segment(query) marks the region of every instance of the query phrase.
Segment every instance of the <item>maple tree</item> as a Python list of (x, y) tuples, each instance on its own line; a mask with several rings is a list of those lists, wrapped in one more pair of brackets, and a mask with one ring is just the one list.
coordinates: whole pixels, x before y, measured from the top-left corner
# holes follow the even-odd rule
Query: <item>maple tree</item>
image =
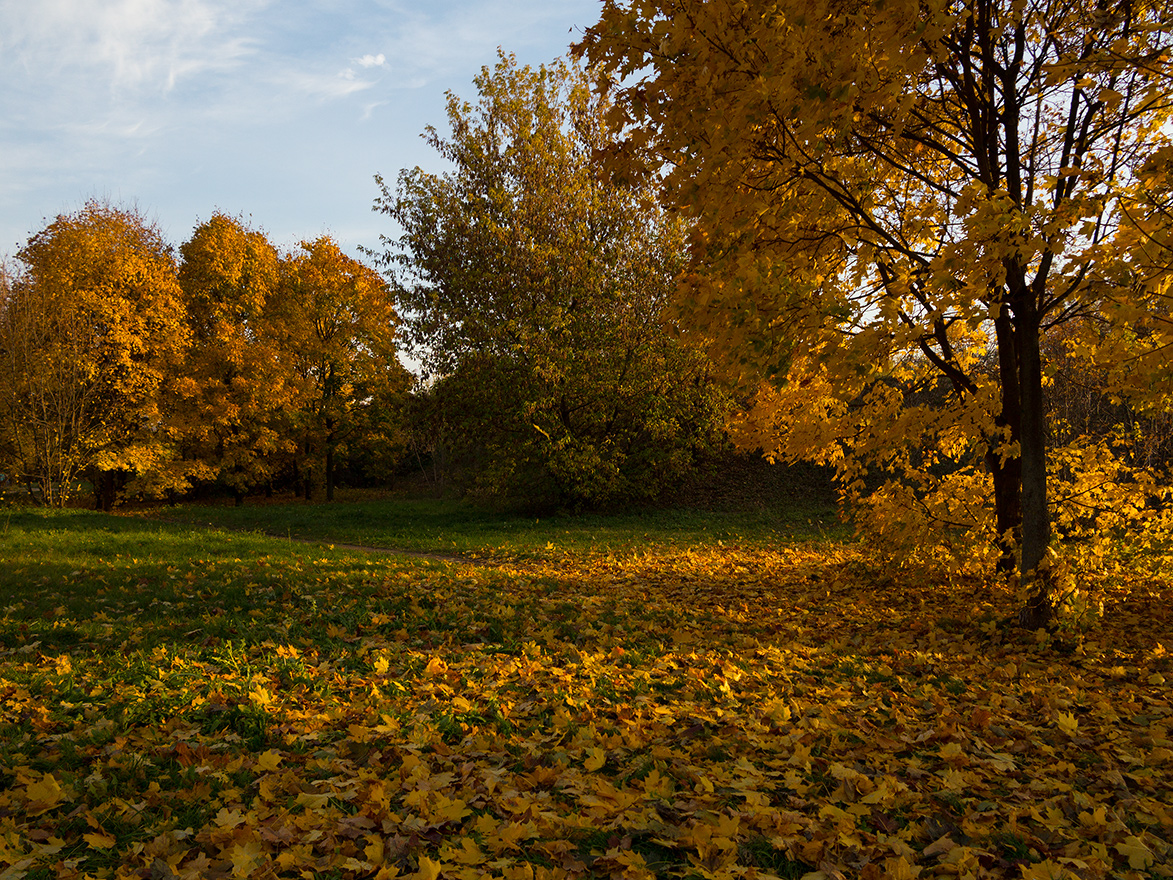
[(397, 331), (399, 322), (387, 284), (377, 272), (345, 254), (328, 235), (308, 242), (281, 261), (279, 297), (270, 312), (279, 348), (300, 383), (293, 426), (301, 447), (307, 499), (312, 491), (314, 462), (319, 462), (328, 500), (334, 500), (337, 454), (361, 423), (370, 427), (386, 421), (386, 413), (395, 413), (394, 400), (406, 392), (412, 379), (397, 357)]
[(189, 340), (174, 259), (159, 230), (135, 211), (92, 201), (73, 214), (62, 214), (31, 238), (18, 254), (19, 272), (11, 279), (0, 317), (0, 359), (4, 396), (0, 413), (14, 481), (34, 486), (44, 503), (61, 507), (75, 494), (83, 474), (92, 482), (99, 505), (112, 506), (120, 475), (134, 475), (141, 486), (156, 489), (182, 482), (171, 466), (174, 444), (158, 393), (173, 374)]
[(192, 337), (178, 392), (186, 404), (182, 409), (184, 450), (193, 480), (217, 480), (232, 490), (239, 504), (249, 489), (273, 478), (274, 454), (287, 450), (292, 441), (285, 413), (299, 390), (280, 353), (267, 313), (278, 290), (280, 256), (262, 232), (250, 229), (241, 220), (216, 212), (209, 221), (200, 224), (180, 250), (183, 257), (178, 276), (187, 304), (187, 321)]
[(481, 487), (493, 492), (520, 491), (530, 502), (599, 503), (654, 494), (717, 435), (721, 405), (701, 356), (674, 337), (663, 310), (683, 260), (683, 227), (655, 204), (651, 187), (633, 187), (602, 176), (595, 154), (612, 139), (607, 102), (591, 92), (585, 73), (564, 61), (533, 69), (502, 53), (497, 64), (477, 75), (475, 104), (448, 93), (449, 137), (429, 127), (425, 139), (452, 168), (443, 174), (403, 169), (394, 190), (381, 180), (376, 208), (399, 224), (401, 237), (384, 240), (383, 264), (391, 274), (408, 341), (436, 382), (430, 392), (450, 429), (445, 435), (454, 455), (474, 462)]
[[(612, 158), (626, 172), (662, 180), (668, 201), (697, 222), (691, 239), (695, 270), (682, 304), (752, 380), (772, 378), (746, 435), (783, 455), (811, 455), (839, 464), (848, 494), (869, 499), (872, 523), (924, 544), (929, 531), (961, 527), (990, 533), (1002, 571), (1017, 571), (1029, 588), (1023, 621), (1039, 625), (1050, 617), (1051, 489), (1075, 457), (1094, 461), (1095, 480), (1123, 488), (1125, 463), (1100, 443), (1065, 452), (1047, 449), (1043, 390), (1049, 379), (1042, 342), (1054, 328), (1078, 318), (1095, 338), (1082, 352), (1132, 344), (1131, 383), (1150, 388), (1166, 327), (1144, 337), (1127, 328), (1164, 310), (1162, 286), (1132, 260), (1137, 230), (1154, 219), (1121, 222), (1153, 170), (1145, 163), (1169, 148), (1170, 10), (1166, 3), (1131, 0), (1111, 5), (997, 0), (861, 3), (791, 0), (769, 5), (691, 0), (609, 0), (578, 48), (594, 64), (628, 134)], [(917, 393), (944, 383), (949, 392), (946, 405), (918, 404)], [(1106, 512), (1092, 504), (1071, 519), (1096, 519)], [(1086, 485), (1060, 493), (1078, 506)], [(1125, 512), (1144, 509), (1134, 501), (1119, 506)]]

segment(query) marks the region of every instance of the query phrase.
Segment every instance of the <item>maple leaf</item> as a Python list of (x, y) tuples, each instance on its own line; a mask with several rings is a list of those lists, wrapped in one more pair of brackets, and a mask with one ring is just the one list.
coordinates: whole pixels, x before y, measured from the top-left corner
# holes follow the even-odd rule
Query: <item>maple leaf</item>
[(89, 845), (97, 849), (108, 849), (114, 846), (116, 842), (116, 838), (109, 834), (104, 832), (84, 833), (83, 840)]
[(51, 773), (46, 773), (38, 780), (27, 785), (25, 793), (27, 801), (26, 810), (30, 816), (38, 816), (51, 810), (62, 802), (70, 799), (69, 795), (61, 786)]
[(229, 858), (233, 866), (235, 877), (248, 877), (266, 858), (263, 846), (259, 841), (251, 840), (242, 844), (238, 843), (233, 846), (229, 854)]
[(410, 880), (437, 880), (440, 875), (442, 868), (441, 862), (433, 860), (425, 856), (421, 856), (419, 860), (419, 870), (411, 876)]

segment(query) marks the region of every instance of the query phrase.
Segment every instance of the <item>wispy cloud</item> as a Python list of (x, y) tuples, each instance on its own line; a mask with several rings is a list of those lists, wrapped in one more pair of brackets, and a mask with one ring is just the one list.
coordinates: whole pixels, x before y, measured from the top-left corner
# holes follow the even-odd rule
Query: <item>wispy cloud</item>
[(0, 220), (0, 255), (47, 216), (97, 192), (138, 197), (162, 211), (178, 234), (213, 207), (252, 211), (303, 235), (324, 223), (372, 239), (370, 174), (429, 161), (418, 132), (443, 118), (445, 89), (467, 95), (479, 66), (493, 63), (499, 45), (531, 63), (547, 61), (566, 49), (569, 24), (594, 22), (601, 0), (256, 0), (0, 0), (0, 198), (6, 209)]
[(230, 3), (217, 0), (41, 0), (36, 3), (6, 0), (0, 8), (5, 28), (0, 41), (4, 54), (31, 73), (46, 75), (85, 75), (118, 91), (170, 91), (181, 81), (211, 72), (222, 73), (240, 66), (257, 51), (256, 40), (242, 31), (252, 16), (268, 4), (259, 0), (242, 0)]

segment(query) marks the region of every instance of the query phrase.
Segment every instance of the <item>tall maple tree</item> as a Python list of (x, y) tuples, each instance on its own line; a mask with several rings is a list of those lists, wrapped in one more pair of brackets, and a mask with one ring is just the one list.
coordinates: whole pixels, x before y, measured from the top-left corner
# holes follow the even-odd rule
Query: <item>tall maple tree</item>
[[(986, 524), (982, 494), (990, 496), (1000, 566), (1028, 584), (1022, 621), (1043, 624), (1053, 611), (1047, 573), (1051, 518), (1047, 448), (1043, 392), (1048, 370), (1041, 343), (1054, 326), (1078, 319), (1105, 341), (1132, 319), (1161, 309), (1162, 288), (1130, 261), (1123, 211), (1146, 174), (1146, 161), (1168, 145), (1173, 10), (1165, 0), (1086, 4), (1055, 0), (887, 0), (786, 0), (769, 4), (692, 0), (606, 0), (601, 19), (579, 45), (615, 101), (617, 119), (630, 130), (612, 159), (629, 173), (660, 179), (669, 202), (697, 221), (692, 239), (695, 273), (682, 304), (751, 375), (779, 380), (762, 397), (765, 422), (786, 433), (773, 441), (781, 453), (814, 455), (839, 462), (849, 490), (862, 495), (880, 472), (878, 516), (886, 498), (889, 520), (927, 519), (946, 526)], [(945, 383), (948, 405), (924, 404), (917, 393)]]
[(361, 424), (369, 426), (380, 420), (371, 414), (373, 409), (388, 410), (388, 402), (404, 394), (413, 380), (397, 358), (397, 333), (399, 322), (387, 283), (376, 271), (344, 253), (328, 235), (301, 243), (300, 248), (281, 261), (280, 296), (270, 312), (282, 357), (287, 358), (300, 386), (294, 413), (296, 436), (300, 443), (307, 498), (312, 490), (315, 465), (324, 481), (328, 500), (333, 500), (337, 476), (336, 461), (339, 452)]
[(196, 479), (217, 480), (233, 491), (239, 504), (249, 489), (268, 480), (273, 476), (274, 455), (291, 445), (285, 414), (299, 389), (278, 348), (269, 315), (280, 281), (280, 255), (262, 232), (248, 228), (242, 220), (218, 213), (195, 229), (190, 239), (181, 246), (180, 283), (184, 292), (192, 343), (186, 359), (182, 386), (185, 453), (191, 461), (191, 475)]
[(390, 270), (409, 339), (427, 369), (442, 380), (434, 389), (453, 439), (476, 464), (481, 488), (494, 494), (522, 494), (537, 503), (602, 503), (654, 493), (712, 438), (721, 419), (704, 358), (675, 339), (663, 311), (684, 258), (682, 226), (655, 204), (653, 188), (632, 186), (603, 176), (595, 155), (613, 139), (606, 101), (591, 93), (585, 73), (564, 61), (533, 69), (502, 53), (498, 63), (475, 78), (476, 102), (448, 94), (449, 136), (429, 128), (425, 139), (452, 167), (444, 175), (404, 169), (394, 191), (380, 180), (382, 195), (375, 205), (404, 231), (399, 240), (384, 239), (383, 263)]
[(46, 504), (62, 506), (76, 493), (81, 476), (89, 477), (101, 507), (109, 508), (115, 501), (116, 475), (132, 475), (156, 489), (182, 481), (172, 467), (174, 444), (161, 393), (174, 374), (189, 341), (175, 261), (159, 230), (136, 211), (92, 201), (75, 213), (62, 215), (35, 234), (18, 254), (19, 270), (10, 285), (0, 318), (0, 372), (5, 375), (0, 413), (15, 479), (36, 489)]

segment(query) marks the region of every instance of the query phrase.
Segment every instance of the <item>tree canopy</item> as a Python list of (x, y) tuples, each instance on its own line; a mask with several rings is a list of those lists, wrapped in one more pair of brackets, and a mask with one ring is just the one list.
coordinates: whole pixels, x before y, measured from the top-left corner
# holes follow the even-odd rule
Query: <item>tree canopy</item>
[[(1077, 328), (1072, 349), (1092, 359), (1131, 344), (1132, 385), (1152, 388), (1152, 373), (1138, 369), (1168, 336), (1164, 272), (1147, 272), (1135, 258), (1138, 231), (1166, 224), (1138, 194), (1157, 176), (1153, 162), (1168, 150), (1171, 10), (1166, 2), (1095, 4), (996, 0), (860, 2), (789, 0), (768, 5), (692, 0), (609, 1), (579, 48), (596, 68), (628, 137), (611, 152), (615, 168), (661, 182), (669, 203), (696, 221), (691, 239), (694, 272), (682, 305), (750, 379), (770, 377), (751, 436), (783, 454), (811, 455), (839, 463), (849, 494), (871, 493), (873, 523), (904, 529), (913, 524), (986, 530), (1005, 570), (1031, 576), (1045, 572), (1062, 464), (1073, 454), (1093, 462), (1099, 483), (1146, 485), (1145, 477), (1117, 478), (1123, 462), (1108, 449), (1048, 450), (1043, 394), (1050, 372), (1042, 341), (1061, 324)], [(1040, 623), (1051, 611), (1046, 577), (1038, 577), (1024, 617)], [(1082, 512), (1093, 520), (1112, 511), (1092, 502)], [(1090, 497), (1078, 486), (1063, 494), (1075, 505)], [(945, 384), (945, 399), (926, 393)], [(1129, 329), (1143, 317), (1146, 334)]]
[(716, 400), (703, 359), (674, 339), (663, 310), (683, 261), (683, 227), (655, 203), (653, 188), (625, 185), (602, 175), (595, 156), (613, 139), (606, 101), (591, 92), (584, 72), (563, 62), (534, 69), (504, 55), (476, 78), (476, 104), (448, 95), (449, 137), (429, 128), (425, 139), (453, 168), (444, 175), (404, 169), (393, 192), (385, 182), (376, 206), (403, 229), (399, 239), (384, 238), (383, 263), (390, 269), (407, 336), (427, 369), (440, 380), (433, 392), (445, 398), (444, 418), (461, 426), (448, 435), (481, 459), (480, 471), (497, 489), (509, 485), (570, 502), (605, 503), (623, 497), (652, 495), (690, 459), (695, 447), (710, 442), (719, 423)]
[(12, 280), (0, 319), (0, 386), (3, 392), (3, 425), (15, 481), (34, 487), (47, 504), (62, 505), (77, 491), (78, 479), (85, 474), (99, 489), (104, 507), (112, 503), (111, 473), (124, 470), (167, 483), (178, 477), (167, 468), (174, 446), (160, 402), (162, 390), (182, 358), (189, 340), (175, 261), (159, 230), (135, 211), (91, 201), (76, 213), (61, 215), (30, 239), (18, 255), (19, 271)]

